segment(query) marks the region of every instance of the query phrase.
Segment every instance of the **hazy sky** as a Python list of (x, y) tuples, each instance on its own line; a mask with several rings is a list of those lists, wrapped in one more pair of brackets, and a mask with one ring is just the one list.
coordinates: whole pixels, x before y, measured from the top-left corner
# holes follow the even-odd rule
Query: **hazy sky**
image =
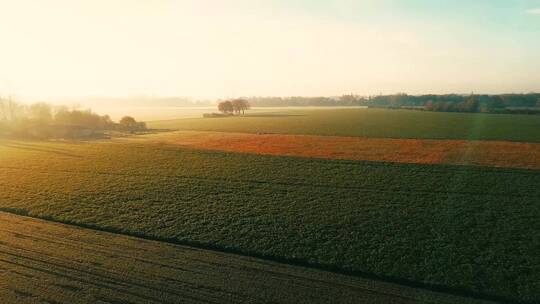
[(483, 92), (488, 93), (540, 91), (540, 1), (516, 0), (480, 0), (470, 1), (404, 0), (400, 1), (370, 0), (185, 0), (0, 0), (0, 94), (15, 94), (24, 98), (56, 98), (70, 96), (180, 95), (199, 98), (230, 97), (250, 95), (339, 95), (345, 93), (368, 94), (405, 92), (412, 93)]

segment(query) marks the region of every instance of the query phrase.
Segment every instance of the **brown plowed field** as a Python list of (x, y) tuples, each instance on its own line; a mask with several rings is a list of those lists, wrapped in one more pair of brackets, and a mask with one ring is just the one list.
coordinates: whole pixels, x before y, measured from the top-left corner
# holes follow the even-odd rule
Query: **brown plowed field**
[(406, 163), (473, 165), (481, 166), (534, 169), (540, 169), (540, 144), (519, 142), (493, 141), (436, 140), (347, 137), (296, 135), (232, 133), (197, 131), (181, 131), (141, 136), (144, 138), (168, 144), (175, 144), (190, 148), (235, 152), (274, 155), (279, 155), (356, 160), (377, 161)]

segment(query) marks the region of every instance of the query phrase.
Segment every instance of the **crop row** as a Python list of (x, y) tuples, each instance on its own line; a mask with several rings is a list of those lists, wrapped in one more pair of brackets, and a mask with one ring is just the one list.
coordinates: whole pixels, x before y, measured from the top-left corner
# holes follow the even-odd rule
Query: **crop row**
[(540, 297), (539, 279), (540, 217), (539, 171), (469, 167), (413, 165), (308, 159), (183, 150), (176, 147), (140, 143), (50, 144), (33, 149), (3, 150), (5, 157), (0, 160), (0, 208), (25, 211), (31, 215), (149, 237), (298, 262), (345, 271), (363, 273), (515, 299), (532, 301)]

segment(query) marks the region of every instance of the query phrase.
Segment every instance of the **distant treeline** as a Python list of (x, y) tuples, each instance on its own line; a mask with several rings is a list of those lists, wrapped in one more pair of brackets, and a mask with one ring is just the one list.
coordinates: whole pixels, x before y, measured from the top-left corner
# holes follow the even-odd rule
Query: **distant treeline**
[(344, 95), (340, 97), (303, 97), (299, 96), (287, 97), (244, 97), (252, 107), (277, 107), (300, 106), (366, 106), (365, 102), (369, 100), (365, 97), (354, 95)]
[(343, 95), (339, 97), (254, 97), (246, 98), (253, 107), (275, 107), (298, 106), (360, 106), (394, 108), (416, 109), (420, 110), (437, 111), (470, 112), (493, 112), (527, 114), (540, 114), (540, 93), (521, 94), (481, 95), (477, 95), (473, 94), (469, 95), (449, 94), (445, 95), (410, 95), (402, 93), (401, 94), (370, 96), (348, 95)]
[(25, 105), (14, 101), (10, 99), (4, 99), (0, 98), (0, 136), (4, 137), (23, 138), (37, 138), (41, 139), (60, 138), (71, 139), (89, 137), (98, 137), (103, 136), (104, 131), (112, 131), (133, 132), (146, 130), (146, 126), (144, 122), (137, 122), (134, 118), (127, 116), (123, 117), (119, 123), (114, 122), (108, 115), (101, 116), (89, 110), (70, 109), (64, 106), (55, 106), (45, 103), (36, 103), (29, 105)]
[(491, 95), (459, 95), (455, 94), (441, 95), (424, 95), (416, 96), (404, 94), (400, 94), (381, 96), (376, 96), (369, 99), (366, 104), (370, 106), (376, 106), (402, 108), (412, 108), (419, 107), (429, 111), (464, 112), (491, 112), (512, 113), (529, 114), (540, 113), (538, 107), (540, 107), (540, 94), (535, 93), (529, 94), (513, 94)]

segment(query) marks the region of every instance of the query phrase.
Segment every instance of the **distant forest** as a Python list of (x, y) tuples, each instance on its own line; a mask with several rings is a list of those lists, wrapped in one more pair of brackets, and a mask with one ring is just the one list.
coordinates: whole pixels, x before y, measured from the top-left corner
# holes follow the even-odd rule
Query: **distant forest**
[(401, 94), (370, 96), (366, 97), (357, 95), (343, 95), (340, 97), (250, 97), (244, 98), (248, 100), (252, 107), (275, 107), (298, 106), (360, 106), (411, 109), (433, 111), (460, 112), (484, 112), (507, 113), (530, 114), (540, 114), (540, 93), (521, 94), (481, 95), (460, 95), (456, 94), (438, 95), (409, 95), (402, 93)]
[[(408, 109), (432, 111), (459, 112), (480, 112), (503, 113), (532, 114), (540, 114), (540, 93), (516, 94), (502, 94), (496, 95), (480, 94), (410, 95), (403, 93), (388, 95), (364, 96), (352, 94), (332, 97), (304, 97), (300, 96), (282, 97), (263, 97), (253, 96), (239, 98), (246, 101), (253, 107), (279, 107), (302, 106), (361, 106)], [(221, 102), (227, 101), (224, 99), (214, 100), (198, 100), (185, 97), (146, 97), (111, 98), (86, 98), (75, 100), (83, 104), (91, 104), (97, 106), (111, 106), (130, 107), (137, 106), (180, 107), (212, 107)]]

